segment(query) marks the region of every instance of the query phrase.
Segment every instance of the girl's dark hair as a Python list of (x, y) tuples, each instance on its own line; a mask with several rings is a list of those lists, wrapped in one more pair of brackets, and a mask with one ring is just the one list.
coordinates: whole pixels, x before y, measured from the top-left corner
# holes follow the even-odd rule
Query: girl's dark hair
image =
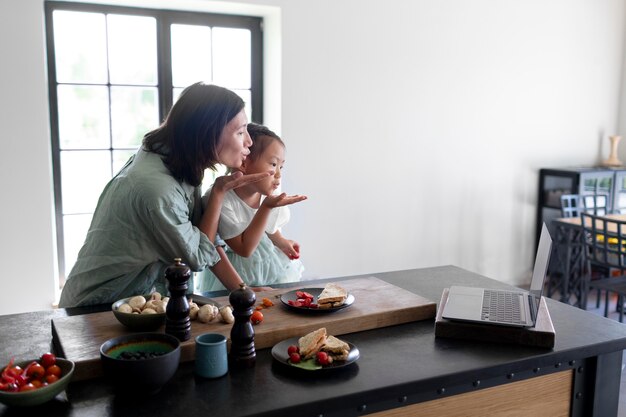
[(270, 143), (275, 140), (278, 141), (285, 149), (285, 144), (278, 135), (265, 126), (254, 123), (248, 123), (247, 129), (253, 143), (249, 148), (250, 152), (248, 158), (255, 161), (264, 151)]
[(184, 89), (180, 96), (169, 112), (164, 122), (156, 129), (146, 134), (143, 140), (143, 146), (147, 150), (164, 156), (164, 162), (175, 178), (188, 183), (193, 186), (200, 186), (206, 168), (214, 169), (218, 161), (217, 148), (220, 136), (224, 128), (245, 106), (244, 101), (235, 93), (227, 89), (214, 85), (207, 85), (203, 83), (195, 83)]

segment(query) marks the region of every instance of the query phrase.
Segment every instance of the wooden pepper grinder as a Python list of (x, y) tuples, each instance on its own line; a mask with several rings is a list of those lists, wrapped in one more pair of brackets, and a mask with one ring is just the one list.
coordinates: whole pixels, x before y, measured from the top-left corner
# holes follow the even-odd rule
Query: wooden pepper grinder
[(239, 289), (232, 291), (229, 296), (229, 302), (233, 306), (235, 321), (231, 330), (231, 345), (229, 357), (230, 364), (234, 368), (249, 368), (254, 367), (256, 360), (256, 355), (254, 343), (254, 330), (251, 323), (250, 318), (253, 312), (253, 307), (256, 301), (256, 294), (242, 282)]
[(188, 282), (191, 275), (190, 267), (183, 263), (181, 258), (174, 258), (175, 263), (167, 268), (165, 272), (165, 277), (169, 283), (168, 288), (170, 296), (166, 309), (166, 322), (165, 333), (172, 335), (182, 341), (188, 340), (191, 336), (190, 307), (186, 295), (188, 288)]

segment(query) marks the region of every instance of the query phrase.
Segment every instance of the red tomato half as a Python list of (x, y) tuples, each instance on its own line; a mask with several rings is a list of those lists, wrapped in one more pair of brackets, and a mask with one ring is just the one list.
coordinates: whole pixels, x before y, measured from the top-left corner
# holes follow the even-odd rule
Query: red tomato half
[(262, 313), (263, 312), (256, 310), (251, 316), (251, 321), (254, 325), (258, 324), (262, 322), (264, 317)]

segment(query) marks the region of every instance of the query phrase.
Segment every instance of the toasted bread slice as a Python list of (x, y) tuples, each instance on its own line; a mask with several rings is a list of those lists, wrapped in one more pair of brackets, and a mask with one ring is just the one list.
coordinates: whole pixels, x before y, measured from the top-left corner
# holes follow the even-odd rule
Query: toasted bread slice
[(343, 304), (343, 303), (347, 297), (347, 291), (342, 287), (336, 284), (332, 283), (328, 283), (324, 288), (318, 297), (317, 301), (318, 305), (332, 304), (330, 306), (337, 306)]
[(326, 352), (335, 360), (347, 360), (349, 355), (350, 347), (347, 343), (331, 335), (328, 335), (324, 344), (321, 348), (321, 350)]
[(299, 338), (298, 343), (300, 354), (303, 359), (307, 359), (313, 357), (320, 349), (326, 341), (327, 337), (327, 333), (326, 328), (323, 327), (307, 334)]

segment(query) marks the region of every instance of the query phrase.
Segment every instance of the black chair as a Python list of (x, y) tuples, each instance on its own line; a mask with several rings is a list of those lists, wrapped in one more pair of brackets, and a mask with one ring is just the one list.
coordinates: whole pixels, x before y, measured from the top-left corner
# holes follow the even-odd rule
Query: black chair
[(581, 284), (585, 287), (580, 290), (585, 294), (583, 305), (586, 305), (586, 295), (589, 289), (593, 288), (605, 292), (605, 303), (604, 316), (608, 317), (610, 293), (616, 293), (618, 297), (617, 304), (619, 312), (619, 321), (623, 323), (623, 303), (626, 292), (626, 276), (622, 274), (626, 271), (626, 222), (589, 214), (582, 212), (581, 216), (583, 232), (582, 236), (583, 254), (586, 267), (586, 275)]
[(560, 196), (561, 205), (561, 209), (562, 217), (567, 218), (575, 217), (579, 217), (582, 208), (582, 204), (581, 199), (579, 194), (564, 194)]
[(581, 195), (582, 207), (584, 212), (595, 215), (605, 215), (609, 213), (609, 209), (608, 204), (609, 199), (607, 194), (590, 194), (588, 195)]

